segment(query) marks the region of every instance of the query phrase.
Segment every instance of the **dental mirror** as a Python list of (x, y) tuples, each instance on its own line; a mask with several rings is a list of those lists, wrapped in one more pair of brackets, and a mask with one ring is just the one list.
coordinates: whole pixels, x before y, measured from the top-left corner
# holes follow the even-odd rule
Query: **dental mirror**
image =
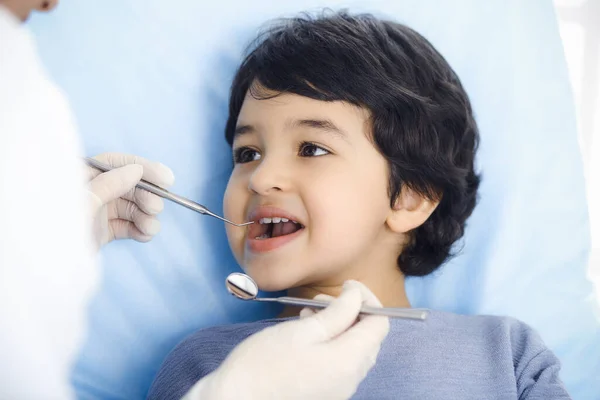
[[(226, 287), (229, 293), (238, 298), (247, 301), (252, 300), (266, 302), (277, 302), (282, 304), (305, 307), (318, 308), (325, 308), (329, 305), (329, 301), (305, 299), (292, 297), (264, 298), (258, 297), (258, 286), (250, 276), (242, 273), (231, 273), (226, 279)], [(382, 315), (394, 318), (399, 318), (421, 320), (426, 320), (429, 310), (425, 309), (399, 308), (383, 308), (367, 306), (362, 306), (360, 314)]]
[(247, 275), (240, 273), (232, 273), (227, 277), (226, 281), (226, 285), (227, 289), (231, 294), (240, 299), (245, 300), (257, 300), (258, 291), (258, 287), (256, 283)]

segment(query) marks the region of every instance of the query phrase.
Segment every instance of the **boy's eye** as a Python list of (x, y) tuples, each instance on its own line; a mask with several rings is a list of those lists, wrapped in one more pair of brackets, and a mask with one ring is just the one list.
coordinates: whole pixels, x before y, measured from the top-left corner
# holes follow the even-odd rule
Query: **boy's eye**
[(259, 152), (255, 150), (248, 147), (241, 147), (234, 150), (234, 161), (236, 164), (241, 163), (246, 163), (258, 160), (262, 157)]
[(315, 144), (307, 142), (305, 142), (301, 144), (299, 151), (299, 155), (302, 157), (314, 157), (323, 156), (331, 153), (330, 152), (320, 147)]

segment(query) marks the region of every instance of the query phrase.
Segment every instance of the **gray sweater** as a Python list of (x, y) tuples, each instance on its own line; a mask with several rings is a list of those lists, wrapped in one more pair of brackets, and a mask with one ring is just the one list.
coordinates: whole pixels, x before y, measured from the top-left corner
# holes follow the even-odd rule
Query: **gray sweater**
[[(560, 363), (553, 353), (546, 347), (537, 333), (523, 323), (511, 318), (488, 316), (464, 316), (436, 311), (432, 311), (426, 322), (395, 319), (391, 320), (390, 332), (383, 344), (376, 364), (359, 387), (353, 399), (420, 399), (487, 399), (570, 399), (559, 377)], [(148, 398), (161, 400), (180, 399), (197, 381), (217, 368), (233, 348), (248, 336), (282, 320), (266, 320), (257, 322), (214, 327), (198, 331), (179, 344), (168, 356), (154, 380)], [(283, 392), (280, 399), (287, 398)]]

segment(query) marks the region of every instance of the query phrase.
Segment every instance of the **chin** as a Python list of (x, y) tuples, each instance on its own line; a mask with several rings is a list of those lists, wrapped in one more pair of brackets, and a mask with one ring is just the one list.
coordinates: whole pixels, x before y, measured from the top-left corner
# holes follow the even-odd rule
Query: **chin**
[(271, 268), (263, 266), (258, 266), (254, 267), (250, 266), (251, 267), (243, 267), (244, 271), (256, 282), (260, 290), (270, 292), (284, 291), (296, 286), (303, 277), (296, 277), (291, 274), (289, 270), (284, 267)]

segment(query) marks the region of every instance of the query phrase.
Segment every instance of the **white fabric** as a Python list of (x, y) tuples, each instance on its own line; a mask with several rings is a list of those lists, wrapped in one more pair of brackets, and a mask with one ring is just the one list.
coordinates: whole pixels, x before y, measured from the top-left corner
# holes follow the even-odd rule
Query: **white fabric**
[(299, 399), (347, 399), (351, 397), (376, 361), (382, 342), (389, 330), (389, 318), (380, 316), (366, 316), (354, 325), (363, 304), (381, 308), (381, 303), (368, 288), (356, 281), (347, 281), (341, 295), (324, 310), (317, 313), (305, 312), (301, 314), (304, 318), (274, 325), (251, 336), (236, 347), (217, 370), (204, 378), (191, 389), (183, 400), (233, 400), (237, 399), (256, 400), (279, 400), (285, 391), (287, 400)]
[(579, 139), (586, 175), (586, 185), (590, 216), (591, 240), (591, 250), (589, 266), (589, 273), (592, 280), (595, 284), (596, 297), (600, 302), (600, 75), (598, 66), (600, 65), (600, 32), (600, 2), (592, 1), (554, 0), (566, 59), (568, 65), (570, 80), (572, 85), (578, 124)]
[(67, 101), (61, 93), (48, 79), (37, 58), (34, 44), (29, 34), (6, 9), (0, 7), (0, 227), (0, 399), (68, 399), (74, 397), (67, 380), (79, 346), (84, 338), (86, 303), (97, 283), (98, 273), (93, 258), (89, 231), (83, 218), (69, 218), (70, 215), (85, 215), (83, 168), (76, 156), (80, 153), (75, 127)]

